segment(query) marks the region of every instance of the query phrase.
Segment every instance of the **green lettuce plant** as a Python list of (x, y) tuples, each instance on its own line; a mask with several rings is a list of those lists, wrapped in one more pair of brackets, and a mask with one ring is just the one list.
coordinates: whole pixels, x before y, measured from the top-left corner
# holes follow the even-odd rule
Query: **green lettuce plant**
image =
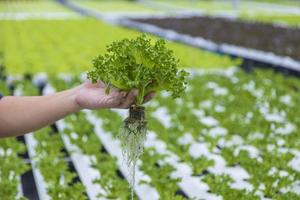
[(115, 41), (107, 47), (107, 53), (99, 56), (93, 60), (93, 69), (88, 72), (88, 78), (94, 82), (102, 81), (107, 85), (107, 94), (112, 86), (123, 91), (128, 91), (135, 89), (139, 92), (134, 103), (130, 108), (129, 113), (129, 117), (124, 120), (119, 135), (123, 152), (126, 158), (128, 166), (130, 170), (132, 180), (131, 185), (134, 185), (134, 168), (138, 157), (142, 154), (144, 140), (145, 142), (147, 128), (146, 126), (145, 111), (143, 106), (144, 96), (150, 92), (169, 91), (173, 98), (179, 97), (186, 87), (186, 78), (188, 74), (185, 70), (178, 70), (178, 60), (173, 56), (173, 52), (167, 48), (164, 40), (159, 40), (153, 43), (146, 35), (142, 35), (134, 39), (124, 39), (120, 41)]

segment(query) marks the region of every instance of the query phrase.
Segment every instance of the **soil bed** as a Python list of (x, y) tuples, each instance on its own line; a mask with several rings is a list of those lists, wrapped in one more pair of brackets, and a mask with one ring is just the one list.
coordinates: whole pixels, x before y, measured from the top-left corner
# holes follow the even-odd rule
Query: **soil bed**
[(175, 30), (177, 32), (194, 36), (196, 36), (211, 40), (219, 44), (224, 43), (260, 50), (271, 52), (273, 52), (278, 55), (291, 57), (297, 60), (300, 60), (300, 28), (282, 27), (276, 26), (269, 24), (245, 22), (216, 17), (200, 17), (181, 18), (159, 18), (137, 19), (133, 19), (135, 21), (147, 23), (158, 26), (162, 28)]

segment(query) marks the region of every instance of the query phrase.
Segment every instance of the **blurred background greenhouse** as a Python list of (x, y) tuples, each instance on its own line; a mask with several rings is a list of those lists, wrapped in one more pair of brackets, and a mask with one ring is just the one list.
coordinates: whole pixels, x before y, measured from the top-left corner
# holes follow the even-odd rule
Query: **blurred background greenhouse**
[[(87, 71), (91, 69), (94, 58), (105, 53), (108, 45), (115, 41), (127, 38), (135, 38), (143, 33), (153, 40), (163, 39), (179, 61), (179, 67), (189, 72), (186, 91), (183, 96), (174, 100), (167, 92), (158, 93), (146, 106), (148, 130), (144, 151), (136, 166), (136, 183), (134, 189), (134, 199), (147, 200), (179, 200), (183, 199), (208, 200), (300, 200), (300, 0), (0, 0), (0, 93), (4, 96), (27, 96), (46, 95), (74, 87), (85, 81)], [(131, 199), (128, 169), (124, 161), (118, 136), (119, 128), (128, 110), (102, 109), (80, 111), (35, 132), (16, 137), (0, 138), (0, 200), (28, 199), (33, 200), (66, 200)]]

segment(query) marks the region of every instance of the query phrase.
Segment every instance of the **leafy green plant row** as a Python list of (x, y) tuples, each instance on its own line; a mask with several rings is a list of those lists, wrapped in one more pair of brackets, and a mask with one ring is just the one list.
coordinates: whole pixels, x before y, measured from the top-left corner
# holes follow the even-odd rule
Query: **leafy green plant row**
[[(237, 198), (241, 196), (248, 199), (259, 199), (259, 192), (266, 196), (278, 199), (292, 198), (297, 199), (298, 195), (292, 192), (283, 193), (282, 188), (288, 187), (299, 178), (299, 173), (291, 168), (288, 164), (294, 156), (289, 150), (294, 149), (299, 151), (299, 142), (297, 133), (299, 121), (298, 115), (299, 111), (296, 106), (299, 101), (299, 79), (291, 77), (285, 77), (267, 70), (257, 70), (251, 74), (247, 74), (239, 70), (230, 70), (220, 73), (207, 73), (193, 77), (189, 82), (188, 92), (182, 99), (175, 102), (171, 101), (163, 94), (158, 94), (155, 100), (148, 106), (151, 118), (148, 123), (150, 130), (157, 132), (159, 138), (168, 144), (168, 149), (174, 152), (194, 169), (194, 176), (203, 176), (203, 181), (208, 184), (213, 193), (221, 195), (225, 199)], [(228, 167), (239, 165), (245, 169), (250, 175), (249, 181), (253, 186), (253, 192), (231, 188), (233, 181), (231, 177), (225, 174), (221, 175), (210, 173), (208, 169), (215, 165), (214, 161), (204, 156), (193, 158), (189, 153), (190, 145), (179, 142), (186, 133), (189, 133), (195, 142), (206, 142), (211, 152), (219, 148), (219, 153), (226, 161)], [(273, 133), (276, 128), (284, 127), (284, 122), (269, 122), (259, 109), (262, 104), (268, 104), (271, 111), (284, 112), (286, 120), (295, 126), (293, 133), (285, 135)], [(118, 116), (111, 113), (99, 112), (99, 116), (104, 119), (104, 129), (112, 133), (117, 133), (116, 127), (111, 121), (117, 122)], [(166, 127), (158, 120), (156, 110), (162, 106), (166, 107), (171, 120), (171, 127)], [(213, 117), (219, 124), (211, 126), (195, 119), (199, 118), (199, 112), (206, 116)], [(249, 145), (259, 150), (259, 157), (254, 159), (247, 150), (238, 150), (244, 145)], [(212, 130), (217, 127), (227, 129), (227, 135), (212, 135)], [(243, 144), (222, 145), (221, 141), (230, 142), (237, 138), (241, 138)], [(227, 92), (219, 92), (212, 87), (213, 83)], [(269, 171), (273, 168), (277, 169), (270, 175)], [(146, 151), (145, 155), (149, 161), (148, 155)], [(264, 91), (261, 96), (259, 91)], [(254, 86), (253, 91), (249, 88)], [(147, 171), (147, 167), (142, 169)]]
[[(106, 153), (104, 148), (99, 140), (94, 133), (94, 127), (85, 119), (86, 115), (85, 113), (81, 112), (80, 113), (74, 114), (68, 117), (64, 120), (66, 127), (60, 132), (60, 136), (66, 135), (73, 146), (74, 144), (82, 153), (90, 158), (92, 163), (90, 167), (96, 170), (100, 175), (100, 177), (94, 177), (94, 184), (98, 184), (102, 190), (99, 191), (98, 198), (107, 198), (112, 199), (116, 198), (127, 199), (129, 198), (129, 186), (127, 182), (121, 177), (120, 177), (115, 158)], [(78, 77), (74, 76), (69, 76), (68, 82), (62, 78), (58, 78), (54, 76), (48, 78), (50, 82), (58, 91), (73, 87), (79, 83)]]
[[(175, 171), (175, 167), (163, 161), (167, 155), (165, 154), (160, 154), (153, 148), (145, 148), (144, 153), (141, 157), (141, 164), (139, 165), (140, 169), (144, 171), (151, 179), (147, 181), (142, 181), (136, 184), (141, 184), (146, 183), (151, 185), (156, 188), (158, 192), (161, 199), (185, 199), (184, 197), (176, 193), (181, 190), (178, 184), (182, 180), (178, 178), (174, 178), (170, 175)], [(102, 120), (102, 126), (103, 130), (110, 134), (117, 139), (118, 137), (119, 127), (117, 125), (122, 123), (122, 118), (116, 113), (112, 111), (108, 110), (103, 110), (94, 113)], [(113, 119), (114, 123), (111, 123)]]
[[(253, 5), (242, 2), (240, 4), (241, 7), (237, 15), (237, 17), (241, 20), (269, 23), (290, 25), (291, 26), (300, 26), (300, 15), (279, 12), (273, 11), (269, 11), (265, 12), (261, 9), (255, 10)], [(76, 4), (88, 8), (97, 10), (101, 12), (113, 12), (117, 11), (132, 12), (153, 12), (158, 10), (151, 9), (146, 7), (146, 5), (143, 5), (132, 2), (118, 1), (77, 1)], [(208, 14), (213, 15), (219, 12), (230, 12), (235, 13), (234, 9), (231, 2), (219, 2), (209, 1), (203, 2), (199, 1), (195, 2), (183, 1), (172, 1), (172, 5), (167, 1), (156, 1), (171, 6), (175, 6), (174, 9), (177, 7), (194, 9), (198, 9)], [(291, 5), (296, 2), (289, 2)]]
[(281, 24), (293, 26), (299, 26), (300, 24), (300, 16), (298, 15), (289, 14), (275, 13), (270, 13), (258, 12), (254, 13), (248, 12), (242, 12), (239, 14), (239, 18), (242, 20), (252, 21), (257, 22), (272, 23), (277, 24)]
[[(255, 199), (254, 193), (261, 190), (265, 196), (277, 199), (293, 198), (295, 199), (299, 198), (295, 193), (289, 192), (282, 192), (284, 188), (289, 188), (295, 181), (299, 179), (299, 173), (288, 164), (296, 155), (291, 152), (299, 151), (299, 143), (297, 131), (299, 131), (299, 110), (296, 104), (300, 101), (298, 93), (299, 89), (299, 79), (291, 77), (284, 77), (279, 74), (275, 74), (271, 71), (258, 70), (253, 73), (248, 75), (239, 70), (234, 73), (227, 75), (223, 72), (218, 74), (214, 73), (197, 76), (190, 80), (190, 88), (188, 92), (181, 101), (173, 103), (162, 96), (158, 96), (159, 105), (166, 105), (168, 113), (171, 117), (172, 123), (169, 132), (180, 128), (182, 133), (190, 133), (196, 141), (205, 142), (210, 148), (212, 152), (221, 147), (220, 153), (226, 160), (228, 166), (232, 166), (241, 165), (250, 175), (249, 181), (254, 187), (254, 191), (245, 197), (246, 192), (233, 192), (230, 186), (232, 182), (230, 177), (211, 174), (207, 175), (203, 180), (209, 184), (211, 189), (217, 194), (221, 194), (226, 199), (230, 199), (242, 195), (246, 198)], [(261, 113), (262, 108), (266, 105), (271, 113), (282, 113), (278, 115), (283, 115), (286, 121), (270, 121), (270, 115), (265, 115)], [(200, 119), (199, 113), (205, 116), (213, 117), (219, 123), (213, 126), (203, 123)], [(246, 145), (254, 147), (260, 151), (258, 157), (253, 158), (250, 150), (236, 150)], [(223, 135), (213, 135), (212, 130), (218, 127), (227, 129), (227, 134)], [(207, 85), (216, 85), (220, 88), (226, 89), (226, 94), (221, 95)], [(287, 124), (291, 124), (295, 128), (289, 133), (279, 133)], [(242, 144), (221, 145), (225, 142), (237, 142), (237, 138), (242, 141)], [(221, 182), (228, 186), (221, 188), (216, 186)], [(172, 144), (176, 143), (175, 139)]]
[[(76, 145), (84, 154), (90, 156), (92, 164), (91, 167), (96, 170), (100, 173), (100, 178), (95, 178), (94, 183), (100, 185), (103, 191), (99, 191), (99, 197), (128, 199), (130, 195), (129, 186), (126, 180), (122, 177), (117, 165), (117, 161), (115, 157), (106, 152), (105, 147), (101, 143), (98, 138), (94, 133), (94, 127), (91, 123), (86, 120), (86, 114), (82, 112), (77, 114), (69, 117), (65, 120), (68, 128), (64, 129), (64, 134), (67, 135), (72, 144)], [(62, 90), (75, 85), (78, 83), (78, 78), (75, 76), (70, 76), (68, 81), (55, 77), (51, 77), (50, 80), (51, 84), (58, 90)], [(122, 191), (121, 194), (118, 192)]]
[[(203, 177), (202, 181), (208, 184), (211, 192), (221, 196), (225, 199), (230, 199), (237, 198), (241, 196), (247, 198), (251, 196), (244, 191), (240, 191), (236, 189), (231, 189), (227, 182), (223, 182), (221, 187), (219, 188), (220, 182), (215, 182), (214, 178), (210, 181), (211, 174), (209, 172), (209, 168), (214, 166), (216, 164), (214, 160), (208, 157), (202, 155), (198, 157), (193, 157), (191, 151), (196, 151), (190, 147), (193, 145), (201, 145), (194, 142), (199, 142), (198, 137), (199, 137), (199, 133), (204, 126), (197, 122), (197, 117), (191, 113), (188, 113), (185, 106), (182, 108), (180, 108), (175, 111), (169, 111), (173, 113), (178, 112), (176, 115), (178, 114), (175, 119), (172, 117), (172, 122), (170, 127), (166, 128), (160, 121), (162, 119), (158, 119), (154, 116), (158, 114), (153, 113), (149, 121), (149, 129), (157, 133), (158, 138), (165, 142), (169, 150), (173, 152), (180, 157), (181, 161), (189, 165), (193, 171), (193, 176), (198, 177)], [(191, 133), (193, 138), (191, 142), (186, 143), (182, 141), (184, 137), (187, 133)], [(232, 184), (233, 180), (230, 177), (226, 176), (228, 181)]]
[(64, 145), (59, 134), (54, 132), (48, 127), (37, 131), (34, 133), (34, 137), (37, 142), (37, 144), (35, 148), (36, 156), (34, 159), (35, 163), (42, 175), (46, 184), (47, 193), (51, 199), (80, 200), (88, 199), (85, 194), (85, 188), (83, 184), (79, 182), (73, 183), (74, 180), (77, 175), (76, 173), (70, 171), (68, 164), (64, 159), (68, 156), (63, 151)]
[(131, 12), (146, 13), (144, 12), (150, 13), (148, 12), (153, 13), (157, 12), (157, 10), (150, 8), (147, 7), (139, 3), (132, 1), (125, 1), (121, 0), (113, 1), (97, 1), (89, 0), (87, 1), (74, 1), (74, 3), (80, 6), (96, 10), (102, 12)]
[[(215, 175), (210, 172), (210, 168), (218, 165), (212, 157), (207, 157), (203, 155), (195, 157), (193, 156), (196, 150), (201, 153), (205, 154), (206, 149), (193, 149), (197, 146), (202, 146), (203, 142), (208, 143), (208, 146), (211, 151), (215, 150), (216, 145), (217, 141), (213, 140), (209, 140), (209, 143), (200, 139), (201, 131), (205, 128), (203, 124), (199, 123), (196, 116), (192, 113), (188, 112), (186, 106), (183, 106), (183, 108), (180, 108), (175, 111), (173, 110), (169, 110), (170, 114), (171, 113), (177, 112), (176, 116), (171, 117), (172, 122), (170, 127), (166, 128), (163, 124), (158, 121), (162, 119), (156, 119), (155, 114), (153, 114), (153, 119), (149, 120), (149, 124), (152, 124), (151, 130), (155, 131), (160, 139), (166, 142), (168, 149), (174, 152), (181, 158), (183, 162), (188, 163), (191, 167), (193, 171), (193, 175), (197, 177), (202, 177), (201, 180), (209, 186), (209, 190), (214, 194), (220, 195), (225, 199), (234, 199), (238, 198), (242, 196), (246, 199), (256, 199), (258, 198), (243, 190), (238, 190), (230, 187), (230, 184), (234, 182), (232, 178), (225, 174), (221, 175), (222, 176)], [(190, 141), (184, 139), (188, 134), (191, 138)]]
[(38, 13), (45, 12), (43, 13), (50, 12), (70, 12), (70, 11), (59, 4), (53, 1), (39, 1), (31, 0), (27, 0), (25, 1), (0, 1), (0, 12), (18, 13), (19, 12)]
[(86, 113), (80, 112), (67, 118), (65, 121), (68, 127), (64, 130), (63, 134), (66, 134), (69, 138), (72, 144), (76, 145), (80, 149), (82, 153), (86, 155), (91, 156), (91, 167), (98, 171), (100, 175), (100, 178), (95, 178), (94, 183), (99, 184), (104, 191), (99, 191), (99, 198), (102, 197), (110, 199), (129, 199), (130, 196), (129, 185), (126, 180), (121, 177), (117, 167), (116, 158), (108, 154), (105, 150), (98, 138), (94, 133), (94, 129), (93, 125), (89, 123), (86, 119)]
[(2, 95), (9, 95), (9, 93), (10, 93), (5, 80), (1, 79), (0, 80), (0, 90)]
[[(20, 142), (15, 138), (7, 138), (5, 139), (0, 139), (0, 190), (1, 198), (10, 199), (24, 200), (27, 198), (22, 197), (18, 188), (21, 184), (20, 178), (22, 174), (26, 172), (30, 168), (19, 155), (25, 153), (26, 148), (24, 144)], [(5, 82), (3, 79), (0, 79), (0, 90), (3, 95), (9, 95), (9, 91)]]
[[(111, 25), (92, 19), (83, 18), (85, 19), (67, 20), (25, 20), (21, 21), (5, 20), (0, 20), (0, 41), (2, 45), (0, 47), (0, 52), (3, 56), (3, 63), (9, 74), (16, 74), (42, 72), (46, 72), (49, 74), (57, 74), (61, 72), (78, 73), (88, 69), (91, 64), (90, 62), (95, 55), (104, 53), (106, 46), (113, 41), (123, 38), (131, 38), (136, 37), (139, 33), (135, 31)], [(197, 67), (210, 68), (234, 66), (239, 64), (241, 60), (232, 60), (228, 57), (218, 55), (185, 45), (173, 42), (168, 42), (167, 46), (174, 51), (175, 56), (179, 58), (181, 67)]]
[[(121, 185), (117, 184), (117, 181), (113, 181), (110, 179), (115, 179), (113, 174), (118, 170), (117, 166), (112, 163), (116, 162), (115, 158), (112, 160), (109, 155), (110, 154), (105, 153), (99, 157), (98, 153), (102, 154), (103, 148), (100, 144), (97, 138), (93, 132), (93, 126), (86, 121), (84, 113), (78, 113), (78, 115), (70, 117), (66, 120), (68, 128), (66, 129), (64, 134), (68, 135), (72, 144), (74, 144), (80, 148), (83, 153), (89, 155), (93, 157), (92, 162), (96, 164), (92, 167), (96, 169), (100, 172), (101, 178), (95, 180), (95, 183), (100, 183), (101, 187), (105, 188), (106, 192), (98, 194), (99, 196), (106, 197), (116, 197), (116, 192), (122, 190)], [(78, 78), (73, 76), (69, 76), (68, 81), (52, 76), (54, 77), (50, 77), (50, 81), (58, 90), (62, 90), (73, 86), (78, 83)], [(162, 196), (167, 197), (174, 196), (179, 187), (175, 184), (180, 180), (174, 179), (170, 179), (169, 183), (173, 181), (172, 188), (173, 192), (169, 191), (165, 191), (165, 187), (161, 187)], [(155, 178), (155, 185), (160, 184), (165, 184), (165, 181), (162, 182), (157, 174), (153, 170), (152, 174)], [(168, 165), (164, 167), (163, 166), (162, 170), (171, 172), (174, 168)], [(162, 155), (153, 155), (152, 159), (154, 160), (164, 156)], [(112, 115), (119, 117), (115, 119), (118, 119), (121, 123), (121, 118), (117, 115)], [(123, 189), (128, 189), (128, 182)], [(126, 199), (126, 197), (121, 196), (121, 199)], [(107, 120), (105, 124), (109, 123), (111, 122)], [(104, 179), (102, 176), (104, 171)], [(148, 165), (144, 164), (145, 168)], [(109, 176), (106, 176), (106, 171)], [(151, 167), (146, 169), (150, 170)], [(103, 164), (104, 161), (107, 164)], [(174, 183), (176, 187), (173, 187)], [(113, 129), (116, 130), (116, 127)], [(102, 166), (100, 167), (101, 162)], [(109, 172), (108, 171), (114, 169)], [(179, 196), (175, 198), (179, 198)], [(109, 183), (109, 185), (106, 184)]]
[(18, 188), (21, 184), (20, 178), (22, 174), (26, 172), (30, 167), (18, 155), (24, 153), (26, 149), (24, 144), (20, 142), (15, 138), (8, 138), (6, 139), (0, 139), (0, 190), (1, 198), (8, 199), (25, 200), (26, 198), (21, 196), (20, 192)]
[[(292, 185), (300, 178), (300, 174), (290, 163), (296, 157), (295, 152), (299, 152), (299, 113), (300, 96), (299, 79), (294, 77), (286, 77), (268, 70), (257, 70), (249, 74), (237, 69), (207, 73), (192, 74), (188, 83), (187, 94), (174, 102), (165, 93), (157, 94), (156, 100), (151, 101), (147, 112), (149, 129), (156, 132), (158, 138), (166, 143), (169, 150), (175, 153), (186, 163), (192, 167), (194, 176), (199, 176), (203, 182), (207, 184), (213, 194), (218, 194), (225, 199), (258, 199), (264, 196), (273, 199), (299, 199), (299, 195), (292, 190)], [(146, 148), (141, 164), (142, 169), (151, 177), (151, 183), (158, 190), (160, 194), (167, 198), (173, 195), (179, 180), (170, 179), (169, 174), (173, 171), (172, 166), (160, 165), (164, 159), (164, 155), (159, 155), (152, 149)], [(210, 153), (220, 156), (226, 160), (226, 167), (241, 167), (249, 173), (249, 177), (245, 181), (251, 184), (253, 190), (238, 189), (233, 187), (234, 181), (232, 177), (227, 174), (215, 174), (209, 169), (217, 164), (208, 156), (203, 156), (196, 158), (192, 157), (190, 143), (203, 143), (207, 146)], [(119, 114), (106, 110), (101, 110), (95, 114), (103, 121), (102, 128), (116, 137), (118, 132), (117, 124), (122, 122)], [(96, 136), (87, 136), (96, 139), (86, 140), (85, 136), (93, 132), (93, 126), (86, 125), (85, 116), (80, 117), (75, 116), (68, 123), (78, 126), (74, 132), (79, 132), (83, 130), (82, 135), (73, 137), (75, 143), (77, 137), (82, 138), (78, 143), (87, 141), (92, 146), (95, 141), (101, 144)], [(57, 86), (62, 89), (67, 88), (79, 81), (75, 78), (69, 82), (58, 80), (54, 81)], [(171, 119), (168, 126), (160, 119), (158, 110), (163, 108), (167, 111), (165, 117)], [(101, 158), (93, 160), (100, 166), (101, 162), (107, 158)], [(102, 147), (98, 145), (94, 146), (97, 151), (96, 155), (101, 152)], [(250, 147), (257, 150), (257, 154), (250, 150), (244, 147)], [(183, 138), (188, 134), (192, 137), (190, 141)], [(167, 187), (169, 182), (173, 185), (172, 190)], [(82, 143), (82, 148), (88, 148), (86, 143)], [(144, 164), (145, 160), (150, 162), (152, 166)], [(210, 118), (212, 122), (208, 123), (206, 118)], [(72, 137), (71, 131), (65, 133)], [(123, 184), (128, 184), (125, 180), (121, 179)], [(219, 131), (222, 127), (226, 132)], [(83, 129), (84, 126), (91, 126)], [(289, 129), (289, 124), (293, 127)]]
[[(243, 2), (243, 1), (239, 3), (239, 9), (237, 13), (231, 2), (209, 1), (197, 1), (193, 2), (185, 1), (172, 1), (172, 6), (175, 6), (183, 8), (193, 9), (197, 9), (209, 15), (214, 15), (220, 13), (226, 13), (236, 15), (238, 19), (242, 20), (258, 22), (270, 23), (279, 24), (283, 24), (291, 26), (299, 26), (300, 24), (299, 15), (295, 14), (271, 10), (263, 10), (264, 7), (260, 8), (256, 5), (251, 4), (251, 2)], [(293, 1), (287, 1), (282, 2), (275, 2), (280, 4), (273, 4), (278, 7), (284, 3), (289, 6), (300, 6), (299, 2)], [(170, 1), (156, 1), (159, 2), (163, 2), (163, 3), (171, 6)], [(283, 9), (286, 9), (284, 5), (283, 4)]]
[[(59, 134), (63, 134), (67, 136), (72, 144), (79, 148), (82, 153), (90, 157), (92, 163), (90, 167), (96, 170), (100, 175), (100, 177), (94, 179), (94, 184), (98, 184), (103, 190), (99, 191), (98, 198), (107, 198), (112, 199), (116, 198), (125, 199), (129, 199), (130, 194), (129, 190), (129, 186), (127, 182), (120, 175), (116, 162), (116, 158), (108, 154), (97, 137), (94, 133), (94, 128), (86, 119), (86, 115), (83, 111), (68, 117), (64, 120), (66, 124), (66, 128)], [(50, 83), (59, 91), (72, 87), (76, 85), (80, 82), (77, 76), (67, 76), (69, 77), (67, 81), (62, 78), (57, 78), (55, 75), (49, 78)]]

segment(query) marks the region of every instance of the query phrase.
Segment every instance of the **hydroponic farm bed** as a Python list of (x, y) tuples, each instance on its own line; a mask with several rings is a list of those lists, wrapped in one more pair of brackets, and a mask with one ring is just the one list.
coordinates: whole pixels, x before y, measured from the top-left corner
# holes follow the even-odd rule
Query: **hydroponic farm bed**
[(244, 11), (239, 14), (239, 17), (241, 20), (245, 20), (255, 22), (271, 23), (279, 25), (283, 25), (299, 27), (300, 25), (300, 15), (284, 13), (276, 13), (269, 11), (271, 12), (263, 12), (263, 11), (252, 13), (254, 12), (248, 11)]
[(39, 2), (33, 1), (1, 1), (0, 4), (0, 12), (3, 13), (37, 13), (62, 12), (71, 12), (69, 9), (65, 8), (58, 4), (54, 1), (37, 1)]
[(150, 2), (158, 7), (168, 6), (170, 10), (174, 10), (183, 9), (186, 11), (190, 10), (194, 12), (198, 11), (198, 13), (207, 15), (216, 16), (222, 16), (232, 18), (240, 19), (244, 21), (252, 21), (261, 22), (291, 26), (299, 26), (300, 24), (299, 18), (300, 16), (299, 8), (300, 10), (300, 5), (298, 1), (279, 1), (273, 2), (255, 1), (257, 2), (249, 1), (239, 1), (237, 6), (233, 6), (232, 1), (187, 1), (183, 0), (167, 1), (160, 1), (152, 1)]
[[(192, 70), (188, 85), (188, 90), (182, 99), (173, 102), (166, 93), (158, 94), (156, 98), (147, 105), (147, 111), (149, 130), (144, 153), (138, 163), (137, 184), (134, 191), (139, 199), (226, 199), (300, 199), (300, 161), (299, 136), (300, 112), (299, 79), (275, 74), (271, 71), (260, 70), (247, 74), (236, 67), (221, 71), (206, 71)], [(42, 199), (130, 199), (130, 194), (126, 166), (123, 160), (117, 136), (122, 119), (126, 112), (122, 110), (100, 110), (91, 112), (83, 111), (58, 122), (55, 125), (25, 136), (25, 142), (30, 158), (38, 195)], [(17, 154), (25, 151), (24, 145), (14, 139), (1, 139), (1, 184), (8, 180), (6, 187), (1, 187), (3, 197), (16, 197), (27, 193), (20, 181), (20, 177), (30, 167)], [(40, 79), (13, 81), (15, 95), (34, 95), (40, 92), (47, 94), (69, 88), (82, 82), (76, 77), (63, 75), (56, 77), (49, 77), (46, 86), (40, 91), (34, 83), (41, 83)], [(12, 170), (16, 176), (11, 183), (8, 175)], [(1, 90), (5, 91), (6, 83), (1, 79)], [(11, 158), (18, 159), (18, 168), (15, 162), (8, 162)]]
[(83, 1), (79, 0), (77, 0), (72, 2), (76, 4), (84, 7), (89, 8), (102, 12), (125, 12), (123, 11), (130, 12), (136, 12), (140, 13), (147, 12), (157, 12), (157, 10), (149, 8), (139, 3), (132, 1), (107, 1), (99, 1), (87, 0)]
[[(147, 200), (273, 200), (300, 200), (300, 77), (289, 76), (263, 69), (253, 69), (255, 62), (250, 62), (252, 72), (246, 72), (236, 66), (240, 66), (243, 60), (222, 54), (219, 46), (187, 35), (204, 37), (220, 44), (227, 43), (268, 51), (298, 59), (300, 58), (299, 28), (288, 28), (207, 17), (186, 18), (184, 14), (189, 15), (196, 10), (207, 9), (207, 13), (218, 14), (220, 9), (233, 13), (230, 3), (215, 1), (196, 2), (155, 0), (150, 2), (101, 1), (82, 1), (68, 2), (85, 12), (76, 13), (54, 1), (18, 1), (0, 2), (0, 91), (4, 96), (11, 95), (20, 96), (46, 95), (74, 87), (86, 80), (86, 70), (91, 68), (93, 58), (99, 54), (103, 55), (107, 45), (117, 40), (137, 37), (142, 32), (128, 29), (135, 26), (120, 27), (122, 20), (136, 24), (123, 16), (161, 15), (176, 14), (177, 18), (147, 19), (136, 20), (176, 31), (167, 31), (149, 26), (144, 31), (152, 33), (159, 32), (158, 36), (148, 36), (152, 39), (167, 38), (166, 45), (174, 52), (174, 56), (179, 59), (179, 67), (184, 68), (190, 72), (186, 92), (182, 97), (174, 100), (167, 92), (157, 93), (155, 98), (145, 105), (148, 129), (144, 152), (137, 163), (135, 175), (134, 199)], [(110, 199), (127, 200), (131, 199), (130, 174), (122, 153), (120, 139), (118, 135), (123, 119), (128, 116), (127, 110), (115, 109), (105, 109), (96, 111), (83, 110), (35, 132), (14, 138), (0, 138), (0, 200), (106, 200)], [(200, 49), (202, 43), (216, 48), (210, 52)], [(242, 5), (241, 12), (234, 13), (238, 19), (249, 7)], [(282, 20), (278, 13), (288, 17), (285, 22), (290, 20), (290, 14), (285, 12), (272, 13)], [(246, 21), (250, 18), (260, 21), (257, 11), (254, 16), (245, 16)], [(299, 24), (293, 17), (291, 24)], [(92, 16), (98, 19), (93, 19), (80, 14)], [(268, 18), (264, 21), (274, 21)]]
[[(106, 45), (117, 39), (126, 38), (131, 38), (137, 36), (139, 32), (111, 25), (94, 19), (86, 18), (81, 19), (39, 20), (24, 20), (20, 21), (12, 20), (0, 20), (0, 25), (2, 28), (0, 34), (0, 43), (5, 45), (0, 46), (0, 57), (4, 66), (6, 66), (7, 71), (12, 74), (27, 73), (46, 72), (52, 74), (59, 72), (80, 73), (89, 68), (90, 62), (96, 54), (103, 53)], [(210, 68), (235, 66), (241, 61), (233, 60), (226, 56), (221, 56), (208, 52), (203, 51), (196, 48), (174, 42), (168, 42), (168, 47), (172, 49), (177, 57), (180, 58), (180, 67), (199, 67)], [(60, 48), (55, 48), (58, 44)], [(16, 32), (18, 29), (18, 35)], [(45, 45), (40, 45), (42, 43)]]
[(298, 28), (276, 26), (268, 24), (246, 22), (217, 17), (191, 17), (173, 18), (158, 18), (134, 19), (134, 20), (145, 23), (153, 24), (162, 28), (174, 30), (180, 33), (187, 34), (192, 36), (201, 37), (205, 39), (213, 41), (220, 44), (224, 43), (261, 50), (269, 52), (273, 52), (278, 55), (284, 56), (288, 56), (295, 59), (300, 59), (300, 39), (300, 29)]

